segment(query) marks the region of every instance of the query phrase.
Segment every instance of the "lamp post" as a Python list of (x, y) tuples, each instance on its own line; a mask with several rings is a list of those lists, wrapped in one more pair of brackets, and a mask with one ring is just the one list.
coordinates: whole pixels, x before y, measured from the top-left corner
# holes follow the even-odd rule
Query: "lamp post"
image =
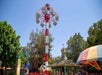
[(49, 27), (51, 27), (51, 23), (54, 23), (52, 24), (56, 26), (57, 22), (59, 18), (57, 14), (54, 10), (55, 9), (51, 8), (49, 4), (47, 4), (39, 10), (37, 11), (36, 16), (36, 21), (38, 24), (39, 22), (42, 28), (45, 24), (45, 29), (46, 27), (45, 32), (45, 39), (46, 37), (45, 42), (45, 68), (46, 66), (45, 71), (46, 75), (48, 75), (48, 50), (49, 46), (48, 48), (49, 40)]

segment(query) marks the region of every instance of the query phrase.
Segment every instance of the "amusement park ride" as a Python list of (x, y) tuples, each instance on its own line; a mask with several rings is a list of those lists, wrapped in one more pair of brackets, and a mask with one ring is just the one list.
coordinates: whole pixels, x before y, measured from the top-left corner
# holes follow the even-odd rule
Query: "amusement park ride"
[(51, 8), (49, 4), (47, 4), (39, 10), (37, 11), (36, 16), (36, 21), (38, 24), (39, 22), (42, 28), (45, 24), (45, 29), (46, 27), (45, 32), (45, 37), (46, 35), (45, 39), (46, 37), (45, 44), (45, 71), (46, 75), (49, 75), (48, 68), (48, 50), (49, 46), (48, 48), (49, 40), (49, 27), (51, 27), (51, 23), (54, 23), (52, 24), (56, 26), (57, 22), (59, 19), (58, 15), (57, 14), (54, 10), (55, 9)]

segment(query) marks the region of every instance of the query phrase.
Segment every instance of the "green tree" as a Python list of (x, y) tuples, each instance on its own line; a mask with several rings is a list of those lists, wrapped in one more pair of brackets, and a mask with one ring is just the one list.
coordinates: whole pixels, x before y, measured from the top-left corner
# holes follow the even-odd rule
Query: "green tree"
[(77, 59), (80, 53), (80, 51), (81, 53), (83, 49), (84, 51), (86, 43), (82, 36), (81, 37), (80, 33), (77, 34), (76, 32), (75, 35), (71, 37), (70, 38), (67, 42), (68, 47), (67, 45), (68, 54), (68, 58), (70, 58), (74, 61), (72, 62), (76, 62)]
[(27, 57), (25, 53), (26, 48), (25, 50), (25, 48), (27, 47), (21, 47), (21, 51), (20, 49), (18, 53), (20, 55), (21, 63), (22, 66), (27, 63), (28, 58)]
[(88, 31), (88, 38), (87, 39), (88, 47), (100, 44), (102, 44), (102, 20), (98, 21), (99, 22), (92, 24), (94, 25), (90, 27)]
[(20, 51), (20, 45), (19, 40), (20, 36), (17, 36), (15, 31), (11, 26), (9, 23), (8, 25), (6, 21), (1, 21), (0, 24), (0, 60), (2, 61), (2, 65), (6, 66), (4, 67), (11, 66), (16, 66), (17, 59), (18, 55), (17, 57), (18, 54), (19, 49)]
[[(30, 61), (32, 66), (35, 71), (37, 71), (40, 66), (44, 63), (45, 49), (45, 34), (44, 30), (40, 31), (37, 31), (37, 35), (36, 33), (37, 37), (37, 43), (34, 48), (33, 47), (30, 53)], [(50, 52), (52, 47), (51, 43), (53, 40), (53, 38), (51, 37), (51, 33), (49, 36), (49, 59), (50, 63), (52, 63), (51, 59), (52, 60), (50, 56), (51, 56)], [(35, 48), (37, 50), (38, 51), (34, 52)]]

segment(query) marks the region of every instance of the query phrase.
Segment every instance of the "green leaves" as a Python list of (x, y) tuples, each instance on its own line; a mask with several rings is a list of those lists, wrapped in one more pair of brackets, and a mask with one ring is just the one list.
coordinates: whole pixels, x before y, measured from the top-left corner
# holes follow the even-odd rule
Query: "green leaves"
[(70, 56), (68, 57), (70, 58), (74, 61), (72, 62), (76, 62), (77, 59), (81, 51), (84, 50), (86, 43), (83, 38), (80, 34), (81, 33), (75, 33), (75, 35), (71, 37), (70, 38), (67, 42), (67, 46), (68, 44), (67, 49), (68, 51)]
[(0, 47), (0, 55), (3, 50), (2, 46), (2, 44)]
[(1, 21), (0, 24), (0, 57), (2, 61), (4, 66), (14, 66), (16, 64), (17, 58), (17, 53), (20, 48), (19, 38), (20, 37), (16, 35), (15, 30), (14, 31), (10, 24), (7, 24), (7, 21)]
[(102, 44), (102, 20), (98, 21), (99, 22), (92, 24), (94, 25), (90, 27), (88, 31), (88, 35), (89, 35), (87, 39), (88, 47), (100, 44)]

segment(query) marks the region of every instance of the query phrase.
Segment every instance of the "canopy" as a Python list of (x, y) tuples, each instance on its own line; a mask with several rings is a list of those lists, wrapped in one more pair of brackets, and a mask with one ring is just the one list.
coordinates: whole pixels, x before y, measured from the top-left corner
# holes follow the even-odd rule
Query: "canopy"
[(62, 60), (60, 63), (56, 64), (49, 65), (49, 67), (59, 67), (70, 66), (74, 66), (72, 67), (76, 66), (80, 66), (81, 65), (77, 65), (77, 64), (72, 62), (72, 60)]
[(102, 59), (102, 45), (96, 45), (98, 46), (93, 46), (88, 48), (81, 52), (77, 61), (77, 63), (82, 64), (88, 64), (100, 70), (101, 70), (101, 69), (97, 63), (96, 61), (101, 61)]

